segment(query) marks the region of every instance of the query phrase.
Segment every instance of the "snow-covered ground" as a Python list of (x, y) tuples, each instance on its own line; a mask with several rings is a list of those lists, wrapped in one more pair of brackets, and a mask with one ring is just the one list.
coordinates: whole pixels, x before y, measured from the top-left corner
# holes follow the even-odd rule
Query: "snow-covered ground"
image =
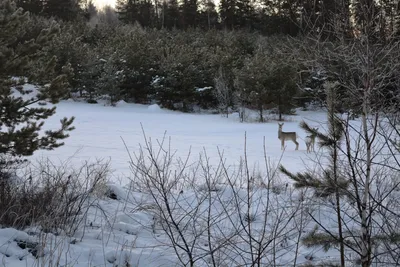
[[(306, 135), (299, 127), (299, 122), (305, 120), (322, 130), (326, 122), (325, 112), (309, 111), (298, 111), (297, 115), (285, 117), (284, 131), (297, 131), (299, 138), (300, 147), (297, 152), (293, 143), (288, 142), (286, 150), (282, 155), (278, 138), (278, 125), (276, 121), (265, 123), (240, 123), (235, 113), (228, 118), (219, 115), (201, 114), (186, 114), (165, 110), (155, 106), (120, 103), (115, 107), (105, 106), (101, 104), (90, 104), (69, 100), (58, 103), (57, 114), (45, 123), (45, 128), (56, 128), (61, 117), (75, 116), (75, 129), (66, 141), (64, 146), (53, 151), (41, 151), (34, 154), (33, 160), (49, 157), (55, 163), (68, 161), (68, 164), (79, 165), (86, 160), (92, 161), (99, 158), (110, 159), (114, 171), (107, 184), (118, 199), (101, 198), (95, 200), (96, 207), (91, 208), (84, 226), (73, 237), (57, 236), (50, 233), (45, 234), (31, 229), (23, 232), (12, 229), (0, 229), (0, 266), (139, 266), (181, 266), (167, 236), (162, 230), (162, 226), (153, 220), (157, 215), (154, 199), (138, 188), (133, 188), (128, 185), (132, 174), (129, 163), (129, 155), (124, 145), (124, 140), (130, 153), (138, 153), (140, 144), (144, 143), (142, 125), (147, 137), (155, 144), (157, 139), (161, 140), (165, 134), (171, 141), (171, 150), (176, 151), (176, 157), (185, 158), (190, 150), (189, 164), (195, 164), (199, 159), (199, 154), (206, 151), (211, 165), (216, 164), (220, 161), (219, 151), (223, 151), (223, 156), (226, 160), (226, 166), (237, 166), (244, 155), (245, 136), (246, 134), (247, 158), (251, 167), (255, 165), (263, 171), (264, 165), (264, 140), (267, 155), (273, 164), (280, 162), (292, 171), (300, 171), (313, 162), (316, 153), (307, 154), (305, 144), (303, 140)], [(272, 242), (266, 250), (267, 256), (263, 260), (268, 267), (273, 261), (280, 266), (291, 263), (297, 254), (297, 263), (305, 263), (314, 259), (328, 259), (329, 255), (325, 254), (321, 249), (310, 249), (300, 245), (296, 254), (296, 239), (308, 226), (299, 227), (301, 219), (285, 224), (299, 201), (292, 202), (296, 195), (289, 195), (285, 189), (272, 192), (262, 187), (255, 194), (257, 202), (256, 210), (252, 212), (256, 221), (255, 230), (261, 230), (263, 219), (267, 215), (270, 229), (266, 233), (271, 234), (273, 227), (278, 226), (285, 230), (285, 234), (277, 235), (276, 243)], [(240, 225), (236, 208), (242, 202), (232, 203), (234, 194), (246, 196), (246, 190), (225, 185), (212, 198), (214, 203), (210, 213), (215, 222), (210, 234), (216, 245), (224, 234), (228, 235), (234, 225)], [(178, 193), (171, 205), (176, 206), (177, 218), (189, 226), (183, 230), (187, 239), (193, 241), (193, 253), (200, 257), (203, 248), (207, 252), (207, 235), (201, 233), (195, 243), (193, 236), (204, 230), (204, 223), (192, 221), (197, 217), (185, 217), (181, 212), (188, 212), (195, 202), (201, 211), (207, 211), (208, 205), (199, 202), (202, 195), (200, 188), (193, 185)], [(218, 251), (221, 262), (218, 266), (242, 266), (241, 262), (248, 256), (240, 249), (247, 249), (241, 234), (233, 236), (231, 240)], [(210, 266), (211, 258), (207, 256), (197, 262), (195, 266)], [(269, 195), (278, 211), (266, 207), (265, 197)], [(33, 254), (23, 243), (40, 243)], [(204, 183), (199, 176), (196, 182), (200, 186)], [(182, 238), (177, 238), (177, 243), (182, 245)], [(236, 251), (231, 248), (234, 239), (235, 245)], [(36, 253), (42, 256), (35, 260)], [(231, 259), (230, 263), (222, 259)], [(224, 210), (229, 205), (230, 211)], [(220, 220), (224, 215), (226, 220)], [(185, 259), (185, 252), (181, 256)]]
[(177, 152), (175, 156), (185, 158), (190, 153), (190, 161), (198, 161), (198, 155), (205, 150), (213, 162), (218, 161), (219, 157), (218, 150), (223, 152), (228, 165), (238, 164), (244, 154), (245, 136), (246, 134), (247, 156), (250, 165), (257, 164), (262, 168), (264, 163), (264, 151), (263, 146), (264, 138), (267, 156), (274, 162), (278, 162), (281, 157), (286, 166), (293, 170), (301, 170), (304, 166), (304, 161), (308, 161), (314, 154), (307, 154), (304, 139), (306, 134), (299, 126), (299, 122), (305, 120), (313, 126), (319, 126), (321, 131), (326, 122), (326, 113), (316, 111), (298, 111), (296, 116), (286, 116), (287, 121), (283, 126), (283, 131), (297, 131), (299, 138), (299, 150), (295, 152), (295, 145), (291, 142), (286, 142), (287, 148), (283, 154), (280, 148), (281, 144), (278, 138), (278, 123), (273, 120), (267, 123), (240, 123), (236, 114), (232, 114), (228, 119), (220, 115), (200, 114), (188, 114), (161, 109), (154, 105), (149, 106), (134, 104), (120, 103), (115, 107), (105, 106), (101, 104), (91, 105), (81, 102), (75, 102), (71, 101), (62, 101), (58, 106), (56, 115), (46, 122), (45, 128), (54, 128), (58, 126), (61, 118), (67, 116), (76, 116), (74, 125), (76, 128), (65, 142), (65, 146), (52, 151), (40, 151), (35, 154), (35, 158), (48, 157), (55, 161), (64, 161), (69, 159), (74, 162), (99, 158), (111, 159), (111, 163), (114, 170), (114, 181), (121, 181), (122, 185), (127, 182), (126, 177), (131, 175), (128, 162), (129, 156), (122, 139), (126, 142), (130, 153), (137, 152), (140, 144), (144, 144), (142, 125), (147, 137), (152, 139), (153, 143), (163, 138), (164, 134), (171, 140), (171, 149)]

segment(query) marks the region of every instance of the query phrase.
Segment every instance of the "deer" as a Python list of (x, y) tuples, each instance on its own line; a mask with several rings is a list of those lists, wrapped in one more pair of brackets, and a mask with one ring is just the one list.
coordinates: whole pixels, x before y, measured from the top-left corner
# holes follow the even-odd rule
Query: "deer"
[(284, 150), (285, 142), (287, 140), (293, 141), (296, 145), (296, 149), (294, 150), (298, 150), (299, 144), (296, 140), (297, 138), (297, 133), (295, 132), (284, 132), (283, 133), (282, 128), (284, 124), (285, 123), (278, 123), (279, 127), (278, 134), (278, 139), (282, 140), (281, 141), (281, 150)]
[[(315, 143), (316, 135), (317, 134), (313, 133), (310, 135), (306, 136), (305, 141), (305, 142), (307, 149), (307, 153), (315, 152), (315, 147), (314, 149)], [(317, 132), (319, 128), (313, 128), (313, 131), (316, 132)]]

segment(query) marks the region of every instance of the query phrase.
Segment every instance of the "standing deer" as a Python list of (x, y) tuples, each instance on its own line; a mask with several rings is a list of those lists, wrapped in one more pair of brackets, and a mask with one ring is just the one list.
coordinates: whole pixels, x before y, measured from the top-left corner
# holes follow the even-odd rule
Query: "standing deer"
[[(315, 151), (314, 147), (315, 145), (316, 134), (315, 133), (310, 134), (312, 135), (306, 136), (305, 141), (307, 149), (307, 153), (311, 153), (311, 151)], [(313, 130), (314, 132), (318, 131), (319, 128), (313, 128)]]
[(282, 128), (284, 124), (285, 123), (278, 123), (279, 127), (278, 134), (278, 139), (282, 140), (281, 141), (281, 150), (285, 149), (284, 148), (285, 142), (286, 140), (290, 140), (294, 142), (296, 145), (296, 150), (298, 150), (299, 144), (296, 140), (297, 138), (297, 133), (295, 132), (284, 132), (283, 133)]

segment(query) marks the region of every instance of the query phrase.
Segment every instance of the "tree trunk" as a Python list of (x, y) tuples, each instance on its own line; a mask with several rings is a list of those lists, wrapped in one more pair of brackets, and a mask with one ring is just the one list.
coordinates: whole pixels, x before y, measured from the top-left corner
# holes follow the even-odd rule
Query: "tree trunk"
[(282, 121), (282, 117), (281, 102), (281, 98), (279, 95), (278, 100), (278, 107), (279, 121)]
[(361, 230), (362, 236), (361, 234), (362, 242), (361, 240), (362, 257), (361, 259), (362, 267), (367, 267), (371, 265), (371, 249), (370, 230), (368, 226), (369, 225), (368, 220), (369, 197), (370, 187), (371, 165), (371, 146), (368, 133), (367, 122), (366, 109), (366, 105), (364, 104), (362, 119), (362, 125), (364, 134), (365, 142), (367, 146), (366, 157), (366, 168), (364, 186), (364, 190), (361, 202)]
[(361, 259), (361, 263), (362, 267), (367, 267), (371, 265), (371, 234), (369, 226), (369, 200), (371, 177), (372, 155), (372, 143), (368, 131), (368, 122), (367, 120), (370, 113), (370, 103), (371, 91), (373, 84), (370, 78), (371, 76), (370, 71), (371, 67), (369, 63), (369, 47), (367, 43), (367, 54), (366, 58), (367, 70), (366, 77), (364, 83), (364, 91), (362, 107), (362, 115), (361, 119), (362, 123), (362, 128), (363, 136), (366, 147), (365, 171), (364, 186), (363, 190), (364, 190), (361, 201), (361, 253), (362, 251)]
[[(343, 234), (343, 228), (341, 218), (341, 209), (340, 196), (340, 192), (338, 186), (338, 179), (337, 181), (338, 175), (337, 170), (338, 166), (337, 165), (338, 157), (337, 153), (338, 151), (337, 140), (335, 140), (333, 155), (333, 168), (335, 183), (335, 187), (336, 208), (338, 224), (338, 231), (340, 246), (340, 266), (343, 267), (345, 266), (345, 250)], [(334, 116), (333, 112), (332, 115)]]

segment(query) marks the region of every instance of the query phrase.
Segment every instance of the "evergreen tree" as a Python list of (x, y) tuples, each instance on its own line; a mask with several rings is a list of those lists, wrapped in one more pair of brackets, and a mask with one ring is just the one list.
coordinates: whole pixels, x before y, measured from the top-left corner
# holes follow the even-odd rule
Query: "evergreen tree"
[(116, 10), (120, 20), (124, 22), (133, 24), (137, 22), (142, 26), (145, 27), (151, 26), (156, 23), (153, 23), (154, 17), (154, 7), (151, 1), (145, 0), (141, 1), (137, 0), (117, 0)]
[(186, 28), (192, 28), (196, 27), (197, 17), (198, 13), (197, 12), (198, 4), (197, 0), (183, 0), (183, 2), (181, 6), (181, 14), (183, 22), (183, 26)]
[(215, 4), (211, 1), (207, 1), (204, 8), (199, 12), (197, 25), (201, 28), (210, 30), (216, 28), (218, 24), (218, 14), (216, 10), (215, 9)]
[(134, 1), (132, 0), (117, 0), (116, 3), (116, 10), (119, 18), (122, 22), (127, 23), (131, 23), (133, 22), (135, 17), (137, 18), (138, 14), (138, 12), (133, 12), (136, 10), (133, 10), (134, 5)]
[(236, 18), (236, 1), (234, 0), (221, 0), (220, 3), (219, 9), (221, 21), (222, 26), (227, 29), (234, 29), (237, 23)]
[(251, 0), (220, 0), (220, 11), (221, 23), (225, 28), (230, 29), (237, 29), (244, 28), (252, 30), (257, 23), (257, 19), (255, 9)]
[[(335, 204), (335, 210), (337, 218), (338, 231), (334, 234), (332, 230), (325, 233), (316, 233), (316, 229), (310, 233), (303, 241), (306, 245), (311, 247), (323, 245), (327, 251), (332, 245), (338, 245), (340, 249), (341, 266), (344, 267), (345, 263), (345, 251), (342, 222), (343, 218), (342, 213), (341, 198), (347, 194), (346, 191), (349, 186), (350, 181), (342, 176), (339, 169), (339, 160), (340, 144), (344, 135), (343, 122), (336, 116), (337, 112), (336, 107), (339, 100), (336, 93), (338, 84), (334, 83), (326, 83), (325, 86), (327, 98), (328, 118), (328, 134), (321, 134), (304, 122), (299, 125), (309, 133), (318, 137), (320, 146), (328, 149), (330, 153), (329, 156), (330, 162), (328, 166), (322, 170), (322, 174), (319, 176), (310, 172), (293, 174), (281, 165), (280, 168), (281, 171), (294, 181), (295, 188), (310, 188), (314, 190), (317, 197), (326, 198), (332, 198)], [(317, 224), (322, 223), (317, 220)]]
[(104, 94), (109, 96), (109, 104), (114, 107), (118, 101), (122, 99), (121, 88), (120, 89), (121, 82), (124, 76), (123, 70), (118, 70), (117, 58), (112, 57), (106, 61), (103, 66), (102, 70), (101, 75), (97, 83), (97, 87), (100, 93)]
[(215, 3), (211, 0), (204, 0), (203, 3), (204, 9), (200, 12), (199, 17), (199, 24), (202, 28), (210, 30), (210, 29), (215, 28), (218, 24), (218, 12), (216, 11), (216, 7)]
[(33, 14), (39, 14), (42, 12), (43, 8), (43, 1), (39, 0), (15, 0), (17, 7), (20, 7), (24, 9), (22, 10), (28, 11)]
[(259, 120), (264, 122), (263, 111), (268, 108), (277, 108), (281, 120), (283, 113), (289, 113), (292, 107), (291, 101), (297, 92), (295, 82), (296, 72), (292, 65), (286, 60), (286, 56), (277, 50), (269, 49), (265, 43), (262, 43), (252, 56), (245, 59), (243, 67), (235, 71), (236, 81), (236, 88), (238, 89), (243, 100), (250, 101), (250, 105), (258, 111), (260, 116)]
[[(37, 88), (37, 92), (29, 92), (18, 86), (12, 87), (13, 83), (10, 77), (17, 75), (28, 75), (29, 62), (42, 56), (41, 51), (46, 47), (53, 36), (59, 32), (58, 27), (54, 26), (41, 32), (36, 38), (26, 42), (18, 43), (14, 48), (12, 44), (18, 40), (16, 35), (21, 34), (23, 22), (28, 19), (28, 13), (24, 13), (21, 9), (17, 9), (12, 1), (7, 0), (0, 3), (0, 105), (0, 155), (5, 156), (19, 157), (32, 155), (37, 150), (44, 149), (51, 150), (64, 144), (59, 141), (68, 137), (68, 132), (72, 130), (73, 117), (69, 119), (65, 118), (61, 120), (61, 127), (56, 130), (48, 130), (40, 134), (44, 121), (55, 114), (56, 108), (36, 107), (36, 102), (48, 100), (55, 104), (66, 94), (67, 80), (70, 70), (67, 66), (63, 69), (64, 73), (56, 77), (51, 77), (56, 61), (54, 57), (35, 77), (48, 85)], [(28, 98), (27, 93), (31, 93)]]
[(253, 29), (253, 27), (255, 23), (255, 12), (251, 0), (236, 0), (236, 15), (235, 13), (237, 27), (240, 28)]
[(81, 0), (43, 0), (44, 7), (43, 8), (43, 14), (49, 17), (54, 17), (58, 18), (62, 20), (69, 21), (73, 20), (77, 18), (81, 12), (80, 3), (81, 5)]
[(149, 0), (142, 0), (139, 4), (139, 18), (138, 20), (141, 26), (146, 27), (153, 27), (155, 24), (156, 26), (156, 19), (153, 2)]
[(98, 13), (98, 11), (92, 0), (88, 0), (90, 1), (87, 1), (85, 8), (85, 17), (88, 19), (94, 18)]
[(162, 27), (164, 27), (168, 29), (177, 28), (181, 27), (180, 26), (180, 22), (179, 20), (180, 16), (180, 12), (179, 7), (177, 0), (168, 0), (168, 2), (164, 0), (163, 6), (162, 23)]

